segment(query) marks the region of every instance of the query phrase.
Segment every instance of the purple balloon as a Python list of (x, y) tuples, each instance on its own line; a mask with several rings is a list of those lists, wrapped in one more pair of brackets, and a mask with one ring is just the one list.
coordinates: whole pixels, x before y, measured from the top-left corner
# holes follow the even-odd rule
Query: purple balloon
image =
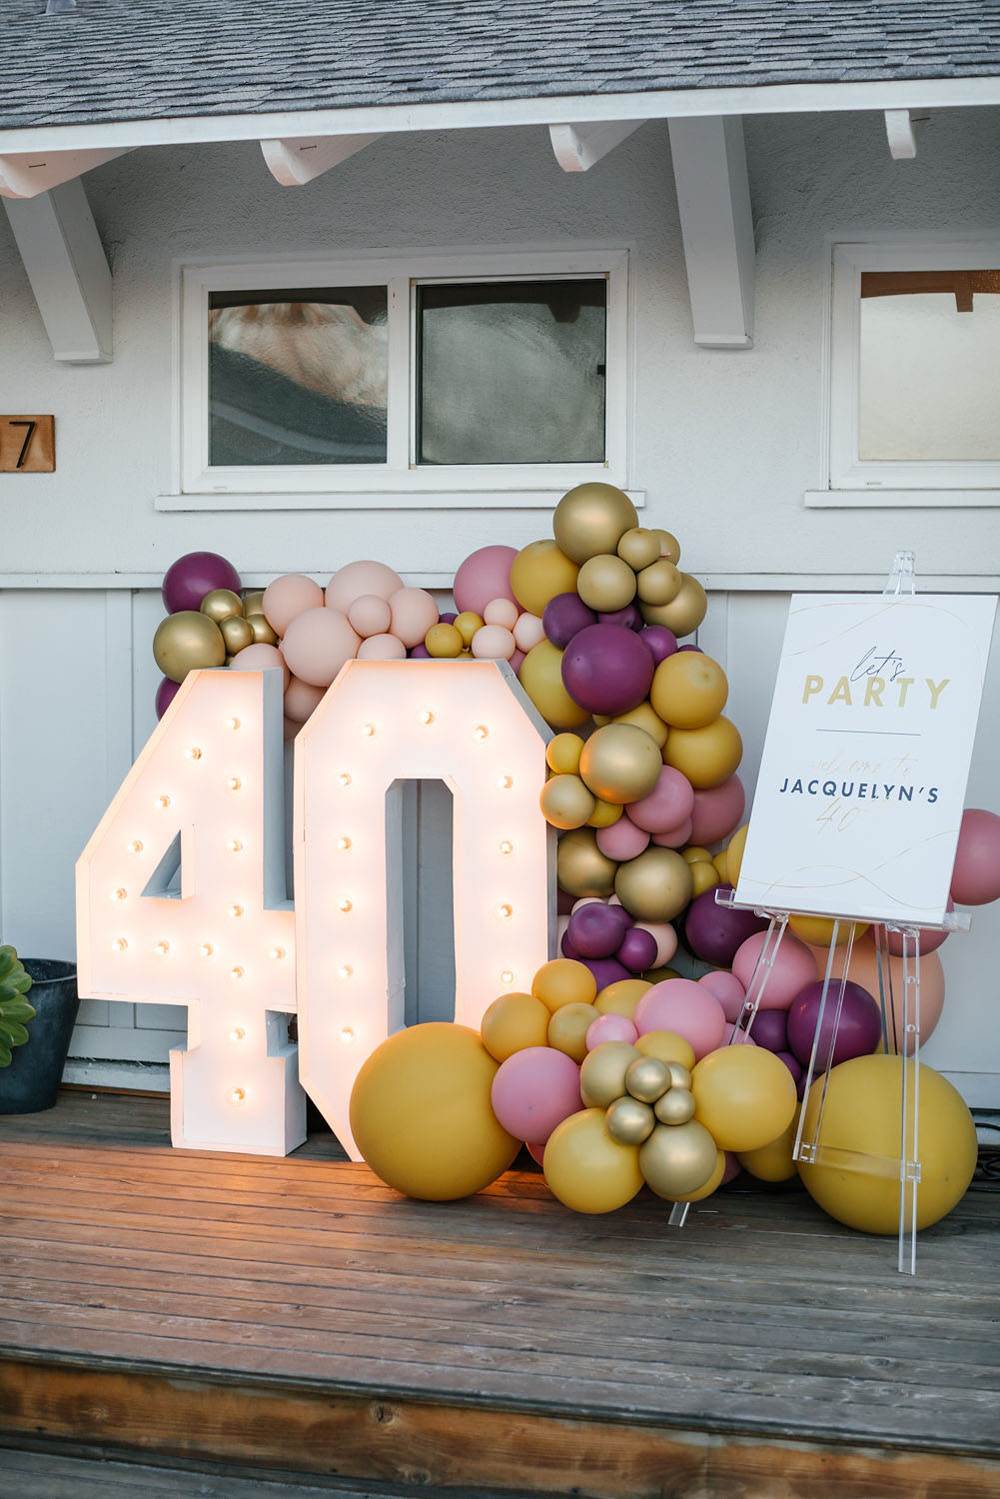
[(457, 613), (453, 612), (447, 612), (439, 615), (439, 623), (454, 623), (457, 618)]
[(769, 920), (755, 915), (753, 911), (739, 910), (717, 904), (715, 897), (717, 892), (726, 894), (732, 891), (732, 885), (724, 884), (705, 891), (694, 900), (688, 909), (685, 924), (686, 944), (695, 955), (718, 967), (730, 967), (737, 950), (748, 937), (767, 928)]
[(641, 973), (652, 967), (655, 962), (657, 951), (657, 942), (652, 933), (639, 926), (633, 926), (626, 933), (615, 955), (616, 959), (634, 974)]
[[(840, 980), (834, 979), (829, 984), (817, 1049), (816, 1070), (825, 1070), (831, 1057), (834, 1066), (852, 1058), (873, 1053), (882, 1038), (881, 1016), (878, 1004), (867, 990), (852, 981), (845, 982), (839, 1022), (834, 1035), (834, 1024), (841, 987)], [(804, 1066), (808, 1065), (816, 1032), (824, 981), (817, 980), (804, 988), (792, 1003), (787, 1018), (789, 1048)]]
[(634, 977), (622, 964), (613, 959), (587, 959), (580, 959), (595, 977), (599, 992), (612, 983)]
[(567, 959), (580, 960), (581, 955), (574, 945), (568, 929), (564, 932), (560, 941), (560, 947), (561, 955)]
[(162, 717), (171, 702), (179, 689), (180, 684), (168, 678), (163, 678), (158, 687), (155, 699), (155, 708), (158, 719)]
[(418, 642), (418, 644), (412, 647), (408, 652), (409, 659), (430, 659), (430, 654), (423, 642)]
[(779, 1009), (758, 1009), (750, 1031), (751, 1037), (757, 1045), (776, 1053), (785, 1052), (788, 1047), (787, 1024), (787, 1012)]
[(674, 654), (678, 649), (677, 637), (668, 627), (656, 625), (647, 625), (640, 632), (640, 637), (652, 652), (656, 665), (668, 656)]
[(580, 907), (571, 915), (567, 930), (569, 937), (579, 956), (585, 959), (599, 959), (608, 958), (615, 954), (622, 942), (627, 924), (622, 919), (624, 909), (599, 901), (592, 901)]
[(634, 604), (630, 603), (622, 609), (611, 612), (598, 612), (598, 622), (605, 623), (617, 624), (634, 631), (641, 629), (643, 623), (641, 614)]
[(615, 715), (629, 711), (647, 698), (655, 666), (652, 653), (637, 634), (619, 625), (596, 623), (578, 632), (564, 651), (561, 669), (563, 683), (575, 703), (592, 713)]
[(787, 1051), (776, 1052), (778, 1057), (785, 1065), (791, 1073), (797, 1087), (798, 1096), (802, 1097), (800, 1089), (804, 1081), (804, 1069), (795, 1056)]
[(206, 593), (222, 587), (240, 593), (241, 581), (234, 567), (223, 557), (212, 552), (192, 552), (176, 560), (168, 569), (163, 579), (162, 590), (163, 601), (168, 613), (189, 610), (197, 611)]
[(553, 597), (545, 607), (542, 618), (543, 628), (547, 639), (559, 649), (564, 649), (577, 632), (596, 622), (596, 614), (585, 605), (576, 592), (566, 592)]
[(695, 652), (702, 653), (702, 648), (693, 643), (689, 643), (678, 647), (679, 651), (684, 652)]

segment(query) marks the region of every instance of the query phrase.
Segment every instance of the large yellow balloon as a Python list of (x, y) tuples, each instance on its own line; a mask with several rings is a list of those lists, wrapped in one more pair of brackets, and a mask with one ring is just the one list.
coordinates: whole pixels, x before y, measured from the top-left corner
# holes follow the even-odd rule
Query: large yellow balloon
[(650, 690), (650, 702), (657, 715), (669, 726), (680, 729), (700, 729), (714, 722), (720, 715), (728, 697), (728, 682), (725, 674), (717, 662), (702, 652), (677, 651), (660, 662), (655, 671)]
[(359, 1149), (367, 1164), (386, 1184), (411, 1197), (430, 1200), (452, 1200), (480, 1191), (510, 1166), (521, 1144), (500, 1126), (490, 1104), (491, 1087), (498, 1065), (474, 1030), (455, 1024), (432, 1022), (405, 1029), (382, 1043), (361, 1067), (350, 1098), (350, 1123)]
[(526, 654), (518, 674), (520, 684), (542, 716), (549, 724), (558, 729), (572, 729), (585, 723), (590, 717), (589, 712), (575, 703), (563, 684), (561, 668), (563, 653), (547, 640), (542, 640)]
[(738, 1158), (740, 1163), (751, 1175), (760, 1180), (777, 1183), (793, 1179), (797, 1173), (797, 1166), (792, 1154), (797, 1130), (799, 1111), (797, 1107), (792, 1118), (785, 1130), (773, 1141), (755, 1150), (740, 1152)]
[[(901, 1068), (915, 1065), (896, 1056), (870, 1055), (848, 1061), (832, 1069), (822, 1114), (818, 1145), (865, 1156), (899, 1158), (902, 1123)], [(971, 1181), (977, 1158), (976, 1127), (966, 1104), (952, 1084), (928, 1066), (919, 1065), (918, 1157), (922, 1172), (917, 1189), (916, 1222), (920, 1230), (940, 1220), (959, 1202)], [(855, 1170), (844, 1164), (799, 1164), (799, 1173), (810, 1195), (827, 1213), (846, 1225), (868, 1233), (895, 1234), (899, 1223), (899, 1178), (866, 1171), (862, 1159)], [(804, 1139), (813, 1140), (824, 1080), (816, 1080), (805, 1103)], [(907, 1186), (906, 1223), (910, 1222), (912, 1186)]]
[(585, 743), (580, 757), (579, 774), (588, 788), (604, 801), (621, 805), (639, 800), (650, 793), (657, 784), (663, 767), (663, 759), (657, 742), (649, 733), (633, 724), (612, 723), (595, 731)]
[(577, 897), (610, 895), (614, 889), (617, 863), (602, 853), (596, 843), (596, 831), (589, 828), (579, 828), (565, 833), (559, 841), (557, 852), (557, 874), (559, 886), (566, 892)]
[(612, 1211), (624, 1205), (636, 1195), (643, 1185), (637, 1147), (615, 1141), (605, 1128), (605, 1112), (603, 1108), (589, 1108), (570, 1116), (557, 1126), (546, 1143), (543, 1161), (545, 1179), (555, 1196), (566, 1206), (578, 1212), (596, 1214)]
[(663, 751), (663, 762), (682, 772), (696, 789), (707, 789), (719, 785), (736, 771), (742, 755), (742, 741), (739, 732), (729, 719), (721, 716), (703, 727), (692, 729), (672, 728)]
[(797, 1101), (795, 1084), (790, 1071), (778, 1057), (760, 1046), (728, 1046), (709, 1053), (696, 1064), (692, 1074), (692, 1088), (696, 1103), (696, 1119), (705, 1125), (720, 1148), (740, 1153), (757, 1149), (776, 1139), (787, 1127), (794, 1115)]
[(618, 866), (614, 882), (615, 891), (626, 910), (639, 921), (670, 922), (689, 904), (692, 890), (691, 867), (676, 850), (651, 846), (638, 856)]
[(541, 617), (548, 602), (561, 593), (575, 591), (579, 567), (550, 539), (543, 539), (526, 545), (512, 560), (510, 572), (510, 589), (523, 610)]
[(225, 663), (227, 653), (225, 643), (219, 627), (209, 616), (198, 611), (184, 610), (168, 615), (157, 628), (153, 642), (153, 653), (156, 664), (164, 676), (178, 683), (182, 682), (189, 671), (198, 668), (222, 667)]
[(562, 497), (553, 514), (553, 534), (561, 551), (574, 562), (580, 564), (597, 555), (616, 552), (619, 541), (626, 532), (637, 526), (638, 518), (634, 505), (623, 491), (607, 483), (592, 481), (577, 486)]

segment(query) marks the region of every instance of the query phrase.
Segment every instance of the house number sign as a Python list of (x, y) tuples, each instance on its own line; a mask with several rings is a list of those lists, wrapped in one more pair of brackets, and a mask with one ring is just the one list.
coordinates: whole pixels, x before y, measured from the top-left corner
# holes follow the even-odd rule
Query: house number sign
[(0, 415), (0, 472), (19, 473), (55, 472), (54, 415), (16, 415)]

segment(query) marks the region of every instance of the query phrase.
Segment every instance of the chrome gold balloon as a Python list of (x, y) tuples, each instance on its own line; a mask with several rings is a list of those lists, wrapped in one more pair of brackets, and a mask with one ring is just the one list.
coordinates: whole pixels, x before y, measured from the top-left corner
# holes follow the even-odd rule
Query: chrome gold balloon
[(559, 774), (549, 778), (540, 795), (540, 806), (544, 817), (549, 824), (559, 829), (568, 830), (580, 828), (587, 823), (595, 808), (595, 798), (579, 777), (573, 774)]
[(631, 1097), (621, 1097), (609, 1105), (605, 1120), (607, 1129), (612, 1138), (623, 1144), (640, 1145), (647, 1139), (654, 1129), (656, 1122), (652, 1108), (648, 1104)]
[(645, 623), (667, 626), (679, 638), (691, 634), (702, 622), (707, 611), (707, 597), (701, 583), (690, 574), (682, 573), (680, 589), (670, 602), (662, 605), (641, 603), (640, 608)]
[(657, 528), (654, 533), (659, 541), (659, 555), (664, 558), (676, 564), (680, 558), (681, 548), (676, 536), (666, 530)]
[(557, 851), (557, 876), (559, 886), (566, 892), (576, 897), (609, 895), (613, 892), (617, 863), (602, 853), (596, 843), (596, 832), (588, 828), (580, 828), (565, 833), (559, 841)]
[(579, 774), (590, 790), (603, 800), (621, 805), (639, 800), (653, 790), (659, 779), (663, 766), (661, 750), (651, 735), (635, 725), (612, 723), (598, 729), (588, 739), (581, 754)]
[(604, 1108), (625, 1095), (625, 1074), (629, 1065), (642, 1055), (637, 1049), (625, 1042), (609, 1041), (599, 1045), (587, 1055), (581, 1066), (580, 1079), (581, 1096), (585, 1106)]
[(666, 559), (660, 559), (640, 571), (637, 577), (637, 592), (640, 602), (656, 606), (669, 604), (676, 598), (682, 586), (683, 577), (674, 564)]
[(277, 644), (278, 638), (277, 634), (273, 629), (262, 612), (258, 611), (251, 611), (245, 616), (253, 631), (253, 644)]
[(248, 590), (243, 593), (243, 614), (248, 617), (252, 614), (263, 613), (263, 606), (264, 590)]
[(684, 1064), (674, 1061), (668, 1061), (666, 1065), (670, 1074), (672, 1087), (684, 1090), (690, 1090), (692, 1086), (692, 1073)]
[(189, 670), (201, 667), (222, 667), (226, 662), (227, 650), (220, 629), (208, 616), (198, 611), (185, 610), (168, 615), (157, 628), (153, 642), (153, 654), (157, 665), (166, 678), (181, 683)]
[(615, 891), (627, 912), (639, 921), (670, 922), (689, 904), (693, 884), (691, 868), (675, 850), (651, 846), (635, 858), (619, 865), (615, 879)]
[(695, 1110), (695, 1102), (693, 1094), (686, 1088), (672, 1086), (654, 1102), (655, 1118), (662, 1124), (675, 1126), (687, 1123), (693, 1117)]
[(640, 1169), (646, 1182), (657, 1195), (671, 1199), (684, 1197), (696, 1191), (706, 1183), (716, 1169), (718, 1152), (714, 1139), (706, 1128), (694, 1120), (677, 1126), (659, 1124), (640, 1147), (639, 1156)]
[(638, 518), (635, 507), (623, 491), (607, 483), (596, 481), (578, 485), (562, 497), (553, 514), (553, 534), (560, 551), (574, 562), (580, 564), (602, 553), (615, 553), (620, 539), (625, 532), (637, 526)]
[(618, 556), (637, 572), (657, 561), (661, 557), (660, 533), (655, 531), (640, 527), (635, 527), (625, 532), (618, 542), (617, 551)]
[(625, 608), (635, 597), (637, 585), (636, 575), (632, 568), (617, 555), (602, 553), (588, 559), (581, 565), (577, 580), (577, 593), (587, 607), (598, 612), (614, 612)]
[(200, 611), (217, 624), (221, 624), (223, 619), (244, 616), (244, 605), (240, 596), (231, 590), (220, 588), (209, 591), (201, 601)]
[(234, 655), (246, 647), (255, 643), (255, 638), (253, 628), (249, 621), (243, 617), (232, 616), (219, 620), (219, 627), (229, 653)]
[(629, 1096), (646, 1104), (654, 1104), (671, 1086), (670, 1076), (666, 1064), (651, 1056), (641, 1056), (629, 1065), (625, 1075), (625, 1086)]

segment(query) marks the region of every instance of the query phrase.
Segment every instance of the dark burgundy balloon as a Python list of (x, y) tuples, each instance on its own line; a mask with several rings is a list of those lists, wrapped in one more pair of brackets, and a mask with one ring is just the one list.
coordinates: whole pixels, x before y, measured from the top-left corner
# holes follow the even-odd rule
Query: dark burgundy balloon
[(658, 948), (656, 940), (651, 933), (640, 926), (633, 926), (626, 933), (615, 955), (618, 961), (634, 974), (641, 973), (652, 967), (655, 962)]
[(695, 652), (702, 653), (702, 648), (692, 642), (678, 647), (679, 651), (686, 652)]
[(447, 612), (439, 615), (438, 623), (454, 623), (457, 618), (457, 613), (453, 612)]
[(572, 639), (563, 654), (561, 670), (563, 683), (573, 700), (591, 713), (615, 715), (629, 711), (647, 698), (655, 666), (652, 653), (637, 634), (621, 626), (597, 623), (579, 631)]
[(580, 959), (595, 977), (599, 992), (610, 984), (634, 977), (622, 964), (612, 959)]
[(613, 956), (621, 944), (628, 924), (622, 907), (610, 905), (601, 901), (591, 901), (572, 912), (567, 931), (578, 955), (585, 958), (600, 959)]
[(571, 914), (574, 906), (578, 897), (577, 897), (557, 886), (557, 914), (561, 916), (567, 916)]
[[(881, 1016), (878, 1004), (869, 992), (856, 983), (846, 981), (835, 1038), (834, 1025), (841, 986), (837, 979), (830, 982), (824, 1009), (815, 1066), (817, 1071), (825, 1070), (832, 1052), (832, 1066), (852, 1058), (873, 1053), (882, 1038)], [(809, 1062), (818, 1020), (824, 981), (817, 980), (804, 988), (794, 1000), (788, 1012), (788, 1047), (805, 1067)]]
[(640, 637), (652, 652), (656, 665), (678, 650), (677, 636), (668, 627), (657, 625), (647, 625), (640, 632)]
[(162, 717), (171, 702), (179, 689), (180, 684), (175, 682), (168, 678), (163, 678), (158, 687), (155, 699), (155, 708), (158, 719)]
[(564, 649), (579, 631), (596, 622), (596, 613), (587, 607), (576, 592), (568, 592), (554, 596), (545, 607), (542, 618), (544, 632), (548, 640), (559, 649)]
[(419, 642), (408, 650), (408, 655), (410, 659), (430, 659), (430, 654), (423, 642)]
[(798, 1092), (800, 1085), (804, 1083), (805, 1072), (803, 1067), (792, 1053), (785, 1051), (775, 1053), (778, 1057), (787, 1067), (796, 1083)]
[(725, 895), (732, 891), (732, 885), (725, 884), (705, 891), (696, 898), (688, 909), (685, 921), (686, 944), (695, 955), (718, 967), (730, 967), (737, 950), (748, 937), (767, 928), (769, 920), (755, 915), (753, 911), (733, 909), (716, 903), (716, 892)]
[(567, 930), (563, 933), (560, 943), (560, 949), (562, 956), (569, 959), (580, 960), (580, 954), (574, 945)]
[(782, 1009), (758, 1009), (750, 1031), (751, 1037), (757, 1045), (776, 1053), (787, 1051), (788, 1047), (787, 1026), (787, 1013)]
[(598, 612), (598, 621), (602, 623), (608, 623), (621, 625), (631, 630), (639, 630), (643, 623), (641, 614), (634, 604), (630, 603), (622, 609), (611, 612)]
[(240, 577), (231, 563), (221, 556), (212, 552), (191, 552), (176, 560), (168, 569), (163, 579), (162, 590), (163, 602), (169, 614), (183, 610), (198, 610), (205, 594), (215, 589), (224, 588), (239, 593), (241, 589)]

